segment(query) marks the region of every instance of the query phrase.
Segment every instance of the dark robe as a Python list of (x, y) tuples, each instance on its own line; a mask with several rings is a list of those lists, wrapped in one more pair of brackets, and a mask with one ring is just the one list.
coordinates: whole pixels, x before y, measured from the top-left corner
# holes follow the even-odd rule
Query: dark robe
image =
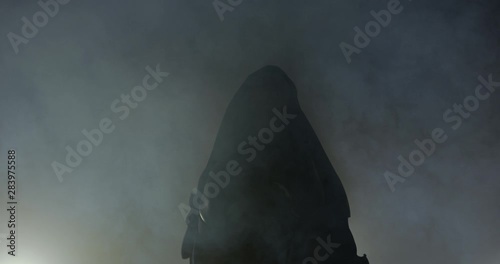
[(348, 225), (350, 210), (345, 191), (339, 178), (322, 147), (315, 133), (300, 107), (295, 86), (285, 73), (277, 67), (267, 66), (249, 76), (234, 96), (227, 108), (218, 132), (208, 164), (200, 177), (198, 187), (199, 193), (191, 195), (190, 203), (191, 211), (187, 218), (188, 226), (182, 249), (182, 258), (189, 258), (192, 264), (284, 263), (291, 264), (316, 263), (368, 263), (366, 257), (357, 257), (356, 246)]

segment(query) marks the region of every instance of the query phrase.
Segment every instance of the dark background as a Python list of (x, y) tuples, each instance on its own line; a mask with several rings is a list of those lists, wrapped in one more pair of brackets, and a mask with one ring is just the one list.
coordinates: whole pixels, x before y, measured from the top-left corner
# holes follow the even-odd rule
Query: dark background
[[(372, 19), (369, 11), (385, 9), (388, 1), (287, 1), (245, 0), (220, 21), (210, 0), (168, 1), (81, 1), (71, 0), (16, 54), (6, 36), (10, 31), (20, 35), (23, 15), (29, 18), (41, 9), (35, 1), (3, 0), (0, 4), (0, 151), (15, 148), (19, 154), (19, 217), (18, 257), (12, 258), (6, 254), (2, 239), (1, 263), (188, 263), (180, 259), (180, 244), (186, 227), (177, 205), (185, 203), (207, 161), (226, 106), (247, 75), (267, 64), (279, 65), (296, 84), (301, 105), (313, 126), (347, 190), (352, 212), (351, 225), (360, 254), (367, 253), (371, 263), (420, 263), (493, 264), (500, 261), (499, 194), (500, 94), (493, 93), (455, 132), (442, 119), (443, 112), (473, 93), (479, 75), (493, 74), (493, 80), (500, 81), (499, 54), (499, 1), (401, 1), (403, 9), (360, 54), (353, 54), (351, 64), (347, 63), (339, 47), (342, 41), (353, 44), (354, 26), (362, 27)], [(64, 162), (66, 145), (75, 146), (83, 137), (80, 130), (95, 128), (103, 117), (117, 118), (110, 108), (111, 102), (141, 82), (147, 65), (158, 65), (172, 74), (123, 121), (116, 121), (116, 130), (60, 183), (50, 165), (54, 161)], [(442, 127), (450, 138), (392, 193), (383, 175), (386, 170), (397, 171), (397, 155), (407, 156), (415, 147), (413, 140), (427, 138), (435, 127)], [(1, 172), (0, 209), (5, 205), (6, 178)], [(7, 232), (6, 224), (0, 224), (0, 234)], [(1, 209), (0, 218), (6, 219), (6, 211)], [(0, 164), (5, 168), (6, 157)]]

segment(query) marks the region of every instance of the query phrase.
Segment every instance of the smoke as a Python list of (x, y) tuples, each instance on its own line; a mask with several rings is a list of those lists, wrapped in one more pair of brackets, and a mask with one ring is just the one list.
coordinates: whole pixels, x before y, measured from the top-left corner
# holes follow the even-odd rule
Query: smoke
[[(478, 76), (492, 74), (495, 81), (500, 81), (498, 4), (493, 1), (400, 1), (404, 9), (348, 64), (339, 46), (341, 42), (353, 43), (356, 26), (362, 27), (373, 18), (369, 11), (385, 9), (389, 1), (244, 1), (220, 20), (211, 1), (73, 1), (61, 6), (58, 13), (25, 44), (20, 44), (17, 55), (7, 37), (9, 32), (21, 35), (23, 15), (29, 19), (42, 8), (34, 1), (23, 2), (5, 1), (0, 4), (0, 28), (4, 37), (0, 43), (0, 153), (12, 148), (18, 151), (19, 217), (18, 262), (27, 262), (36, 257), (38, 263), (187, 263), (180, 258), (180, 244), (186, 226), (177, 205), (187, 199), (207, 161), (226, 106), (247, 75), (266, 64), (279, 65), (296, 84), (301, 106), (315, 130), (346, 188), (352, 211), (351, 226), (360, 254), (366, 253), (372, 263), (498, 263), (499, 230), (497, 222), (500, 212), (497, 205), (500, 180), (496, 175), (498, 170), (499, 94), (494, 94), (455, 131), (448, 130), (449, 139), (392, 194), (383, 175), (384, 171), (398, 169), (397, 155), (407, 155), (415, 146), (413, 140), (427, 138), (435, 127), (444, 126), (442, 113), (474, 92)], [(82, 130), (95, 128), (103, 117), (117, 118), (109, 107), (111, 102), (142, 81), (146, 66), (158, 64), (171, 75), (124, 120), (116, 122), (115, 130), (60, 184), (51, 166), (52, 161), (64, 162), (67, 145), (74, 146), (83, 139)], [(1, 263), (18, 263), (4, 254), (0, 254)], [(6, 233), (6, 225), (0, 225), (0, 233)]]

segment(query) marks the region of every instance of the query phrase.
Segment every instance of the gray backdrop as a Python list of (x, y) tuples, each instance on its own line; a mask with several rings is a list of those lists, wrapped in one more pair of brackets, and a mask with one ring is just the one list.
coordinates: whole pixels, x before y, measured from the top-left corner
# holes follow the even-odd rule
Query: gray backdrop
[[(2, 237), (0, 263), (78, 264), (97, 263), (188, 263), (180, 258), (180, 244), (186, 227), (177, 205), (185, 203), (207, 161), (226, 106), (248, 74), (268, 64), (281, 66), (296, 84), (300, 102), (346, 188), (352, 209), (351, 227), (361, 254), (366, 253), (372, 263), (420, 263), (493, 264), (500, 260), (499, 195), (499, 94), (493, 93), (455, 131), (443, 119), (444, 111), (473, 94), (480, 75), (500, 82), (498, 5), (491, 1), (401, 1), (403, 9), (348, 63), (339, 47), (341, 41), (353, 45), (356, 25), (362, 28), (373, 18), (369, 11), (387, 9), (387, 1), (286, 1), (244, 0), (220, 19), (211, 0), (169, 1), (152, 0), (142, 1), (69, 1), (26, 43), (20, 44), (16, 53), (8, 38), (9, 31), (21, 36), (24, 16), (30, 19), (42, 8), (34, 1), (4, 0), (0, 5), (0, 170), (0, 234), (6, 234), (6, 149), (16, 148), (18, 165), (18, 223), (17, 257), (9, 256)], [(407, 157), (416, 147), (414, 140), (428, 138), (436, 127), (444, 128), (449, 138), (421, 165), (392, 192), (384, 176), (386, 170), (397, 172), (399, 154)], [(55, 161), (64, 163), (67, 145), (73, 148), (86, 137), (80, 131), (95, 129), (104, 117), (109, 117), (116, 127), (81, 163), (59, 181), (51, 165)], [(111, 103), (140, 83), (148, 66), (157, 66), (171, 74), (121, 121), (110, 108)]]

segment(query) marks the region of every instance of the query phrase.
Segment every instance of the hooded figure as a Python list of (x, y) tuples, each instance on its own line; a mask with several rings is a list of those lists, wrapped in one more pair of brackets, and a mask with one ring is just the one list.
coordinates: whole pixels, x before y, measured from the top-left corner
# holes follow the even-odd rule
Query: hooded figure
[(341, 264), (368, 263), (366, 256), (358, 257), (356, 246), (348, 225), (350, 210), (346, 194), (341, 182), (322, 147), (315, 133), (299, 105), (295, 85), (280, 68), (272, 66), (266, 66), (249, 76), (234, 96), (227, 108), (218, 132), (208, 164), (200, 177), (197, 189), (191, 194), (190, 201), (191, 210), (186, 220), (188, 225), (182, 247), (182, 258), (190, 258), (190, 264), (278, 264), (337, 263)]

